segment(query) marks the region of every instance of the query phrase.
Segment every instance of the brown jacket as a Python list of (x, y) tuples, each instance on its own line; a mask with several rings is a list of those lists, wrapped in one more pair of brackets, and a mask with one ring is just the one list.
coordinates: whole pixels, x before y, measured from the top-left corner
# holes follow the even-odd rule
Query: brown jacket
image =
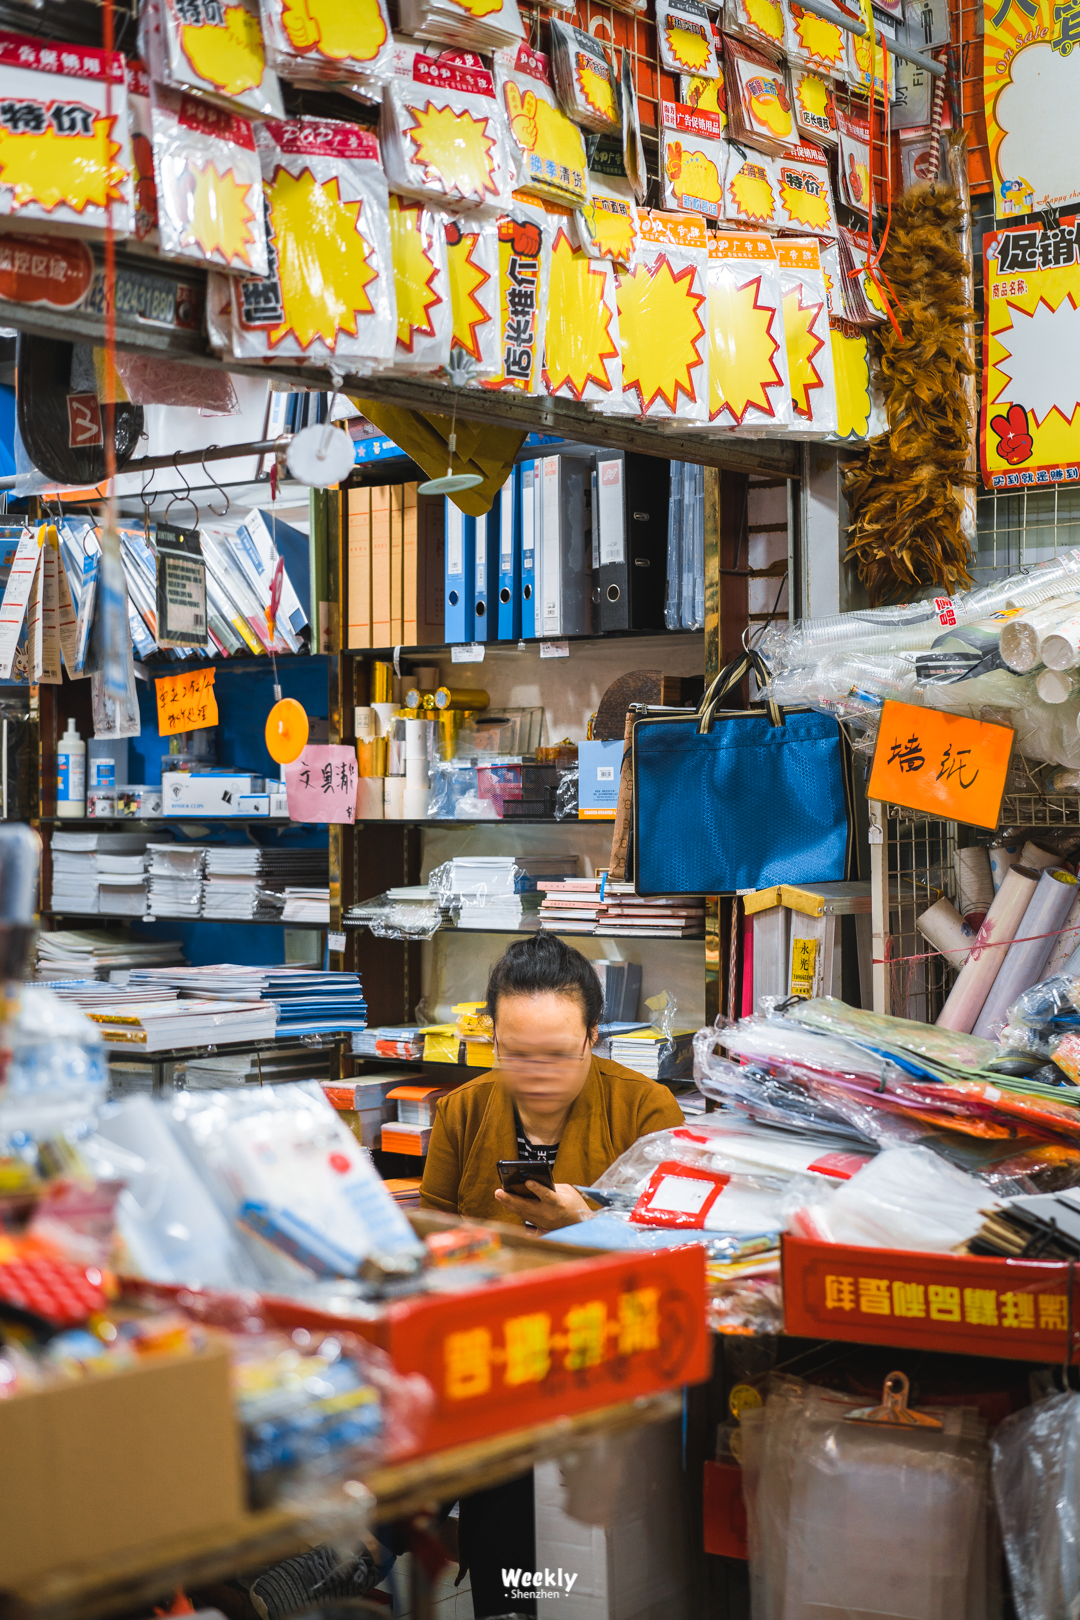
[[(500, 1184), (495, 1163), (518, 1158), (512, 1100), (497, 1075), (490, 1074), (468, 1081), (438, 1103), (421, 1189), (421, 1206), (464, 1216), (508, 1222), (519, 1220), (493, 1197)], [(615, 1063), (593, 1058), (586, 1084), (570, 1109), (553, 1169), (554, 1182), (588, 1186), (640, 1137), (655, 1131), (682, 1125), (685, 1119), (672, 1093), (665, 1087)]]

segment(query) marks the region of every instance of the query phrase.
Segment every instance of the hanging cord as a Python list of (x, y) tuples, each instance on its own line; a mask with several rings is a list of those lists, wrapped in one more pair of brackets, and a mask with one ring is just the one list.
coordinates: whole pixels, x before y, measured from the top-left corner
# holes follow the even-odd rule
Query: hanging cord
[(887, 76), (888, 72), (885, 46), (881, 45), (881, 57), (884, 79), (882, 85), (882, 111), (884, 134), (886, 174), (886, 223), (880, 246), (875, 250), (873, 244), (873, 224), (875, 205), (875, 177), (874, 168), (876, 95), (878, 84), (877, 68), (878, 34), (870, 0), (860, 0), (860, 9), (869, 47), (870, 75), (868, 155), (869, 159), (868, 196), (867, 253), (863, 268), (856, 266), (848, 272), (849, 280), (860, 274), (867, 275), (879, 292), (888, 320), (901, 343), (905, 341), (894, 312), (893, 303), (903, 312), (895, 293), (879, 265), (891, 229), (891, 203), (892, 183), (890, 138), (888, 124)]

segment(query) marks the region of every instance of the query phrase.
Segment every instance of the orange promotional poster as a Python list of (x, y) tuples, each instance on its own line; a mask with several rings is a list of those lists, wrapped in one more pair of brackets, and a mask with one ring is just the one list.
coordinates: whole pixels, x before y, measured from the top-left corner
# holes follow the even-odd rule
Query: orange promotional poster
[(986, 134), (993, 182), (996, 220), (1000, 222), (1047, 208), (1060, 209), (1080, 201), (1080, 53), (1073, 48), (1080, 43), (1080, 6), (1047, 0), (983, 0), (983, 78)]
[(996, 828), (1014, 739), (1012, 728), (887, 699), (883, 707), (866, 797), (969, 825)]
[(128, 236), (133, 228), (132, 157), (124, 57), (88, 47), (51, 46), (13, 34), (0, 33), (0, 215), (26, 222), (28, 228), (101, 237), (110, 223), (117, 236)]
[(1080, 482), (1080, 258), (1076, 218), (1063, 218), (1052, 232), (1036, 224), (989, 233), (984, 240), (984, 356), (980, 446), (983, 480), (987, 487), (997, 490)]

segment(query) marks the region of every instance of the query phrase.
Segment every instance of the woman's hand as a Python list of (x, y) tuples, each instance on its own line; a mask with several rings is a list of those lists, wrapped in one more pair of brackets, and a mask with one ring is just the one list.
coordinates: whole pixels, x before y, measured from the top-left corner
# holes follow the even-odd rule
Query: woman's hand
[(501, 1189), (496, 1190), (495, 1199), (526, 1222), (544, 1230), (553, 1230), (578, 1222), (594, 1211), (572, 1184), (556, 1184), (553, 1190), (538, 1182), (526, 1181), (526, 1185), (537, 1196), (533, 1200), (512, 1195)]

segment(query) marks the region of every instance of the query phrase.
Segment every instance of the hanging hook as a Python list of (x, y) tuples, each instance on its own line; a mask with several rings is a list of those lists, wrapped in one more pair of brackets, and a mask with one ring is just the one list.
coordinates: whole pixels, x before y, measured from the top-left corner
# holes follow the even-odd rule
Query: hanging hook
[(151, 513), (151, 502), (147, 497), (154, 478), (154, 469), (147, 469), (142, 486), (139, 492), (139, 497), (143, 510), (144, 518), (143, 522), (144, 530), (144, 538), (148, 546), (150, 545)]
[(211, 484), (225, 499), (225, 508), (220, 512), (208, 501), (209, 510), (215, 517), (222, 519), (227, 516), (231, 508), (231, 499), (226, 489), (219, 484), (207, 467), (206, 462), (206, 450), (218, 448), (215, 444), (204, 449), (201, 465), (202, 471)]
[(177, 500), (186, 501), (192, 506), (194, 517), (193, 527), (198, 527), (199, 513), (197, 504), (192, 497), (190, 485), (178, 462), (179, 450), (174, 454), (174, 470), (183, 481), (184, 487), (183, 493), (174, 489), (165, 509), (164, 520), (168, 524), (172, 507)]

